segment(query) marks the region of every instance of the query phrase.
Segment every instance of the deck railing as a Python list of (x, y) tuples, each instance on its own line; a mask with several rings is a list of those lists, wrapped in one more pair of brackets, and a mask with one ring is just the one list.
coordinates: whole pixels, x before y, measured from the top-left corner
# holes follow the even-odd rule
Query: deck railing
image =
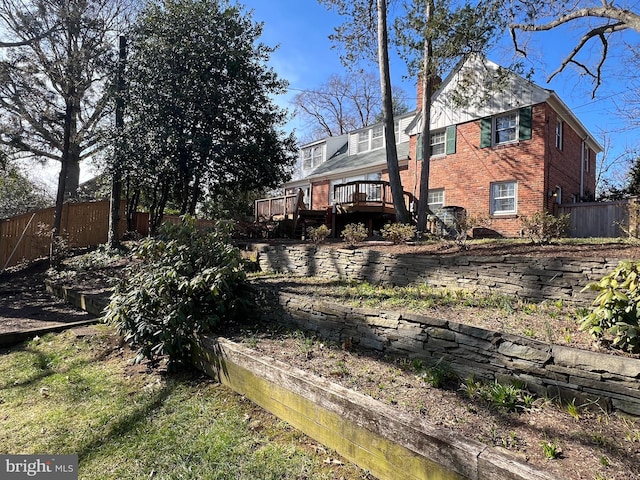
[[(334, 204), (351, 204), (355, 205), (364, 204), (376, 204), (384, 207), (393, 208), (393, 199), (389, 182), (383, 181), (354, 181), (349, 183), (339, 184), (334, 186)], [(406, 207), (410, 209), (412, 199), (412, 195), (407, 192), (403, 192)]]
[(289, 215), (295, 214), (298, 201), (298, 193), (291, 194), (263, 199), (255, 200), (255, 221), (265, 221), (272, 220), (274, 216), (283, 216), (284, 219)]
[[(333, 193), (333, 205), (348, 204), (355, 206), (379, 206), (385, 208), (393, 209), (393, 199), (389, 182), (383, 181), (366, 181), (356, 181), (335, 185)], [(291, 219), (296, 220), (300, 209), (306, 208), (302, 202), (302, 192), (284, 195), (268, 198), (255, 200), (255, 221), (260, 222), (275, 220)], [(413, 197), (409, 192), (403, 192), (406, 207), (410, 210)]]

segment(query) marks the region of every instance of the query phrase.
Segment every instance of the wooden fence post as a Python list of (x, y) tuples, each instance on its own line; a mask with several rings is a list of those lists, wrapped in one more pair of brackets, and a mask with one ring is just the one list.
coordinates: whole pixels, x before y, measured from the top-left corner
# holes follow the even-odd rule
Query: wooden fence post
[(638, 238), (639, 233), (638, 229), (639, 227), (640, 205), (640, 198), (636, 196), (629, 198), (627, 204), (628, 222), (628, 235), (632, 238)]

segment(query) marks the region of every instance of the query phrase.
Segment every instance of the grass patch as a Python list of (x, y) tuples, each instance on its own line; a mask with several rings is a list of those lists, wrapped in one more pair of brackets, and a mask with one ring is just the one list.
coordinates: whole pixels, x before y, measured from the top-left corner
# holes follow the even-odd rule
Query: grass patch
[(550, 316), (557, 318), (560, 314), (568, 312), (572, 309), (566, 307), (560, 302), (537, 303), (529, 302), (514, 296), (494, 294), (485, 294), (463, 289), (433, 287), (425, 284), (414, 284), (406, 286), (394, 286), (358, 281), (341, 280), (332, 282), (331, 286), (337, 301), (344, 301), (354, 306), (375, 307), (389, 307), (400, 306), (412, 310), (420, 310), (437, 306), (450, 307), (493, 308), (507, 313), (520, 312), (524, 315), (530, 315), (536, 313), (545, 313)]
[(367, 474), (354, 465), (335, 462), (335, 456), (286, 424), (277, 420), (227, 388), (206, 378), (189, 374), (169, 376), (133, 370), (110, 329), (104, 328), (99, 334), (81, 338), (70, 332), (42, 337), (0, 354), (0, 406), (0, 450), (8, 454), (50, 453), (55, 454), (78, 454), (80, 479), (194, 478), (225, 479), (337, 478), (354, 479), (367, 478)]

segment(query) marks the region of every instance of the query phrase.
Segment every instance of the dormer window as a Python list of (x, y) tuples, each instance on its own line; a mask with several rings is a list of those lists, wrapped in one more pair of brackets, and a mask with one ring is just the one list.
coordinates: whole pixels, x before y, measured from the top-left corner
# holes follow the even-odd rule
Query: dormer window
[(378, 125), (366, 130), (358, 132), (358, 145), (357, 152), (360, 153), (381, 148), (384, 146), (384, 129), (382, 125)]
[(306, 148), (302, 150), (302, 161), (304, 170), (309, 170), (315, 168), (321, 164), (323, 157), (323, 145), (318, 145), (318, 146)]
[(365, 130), (358, 133), (358, 153), (364, 152), (368, 150), (369, 150), (369, 130)]
[(383, 126), (381, 125), (372, 128), (371, 133), (371, 150), (377, 149), (383, 147), (384, 143), (383, 130)]

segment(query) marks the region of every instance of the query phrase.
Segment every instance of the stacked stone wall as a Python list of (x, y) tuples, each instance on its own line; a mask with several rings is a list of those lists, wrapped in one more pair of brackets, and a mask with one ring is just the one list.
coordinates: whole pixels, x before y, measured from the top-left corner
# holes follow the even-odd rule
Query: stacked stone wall
[(589, 282), (598, 280), (616, 267), (620, 260), (596, 257), (587, 259), (565, 258), (505, 256), (452, 256), (389, 254), (377, 250), (359, 249), (336, 249), (303, 245), (255, 245), (260, 268), (264, 271), (290, 273), (297, 275), (349, 279), (404, 286), (414, 283), (423, 283), (434, 287), (457, 288), (484, 293), (504, 294), (531, 300), (560, 300), (588, 306), (595, 296), (592, 291), (582, 291)]
[(608, 410), (613, 409), (640, 417), (640, 360), (564, 347), (514, 335), (482, 329), (448, 320), (411, 313), (391, 312), (357, 308), (323, 302), (292, 294), (273, 291), (266, 287), (258, 287), (266, 289), (263, 298), (271, 298), (262, 314), (263, 320), (288, 324), (297, 328), (313, 332), (330, 341), (355, 345), (387, 354), (412, 359), (420, 359), (431, 365), (444, 361), (463, 379), (472, 377), (492, 381), (507, 382), (515, 379), (524, 382), (530, 390), (542, 395), (569, 401), (575, 400), (577, 404), (592, 403)]

